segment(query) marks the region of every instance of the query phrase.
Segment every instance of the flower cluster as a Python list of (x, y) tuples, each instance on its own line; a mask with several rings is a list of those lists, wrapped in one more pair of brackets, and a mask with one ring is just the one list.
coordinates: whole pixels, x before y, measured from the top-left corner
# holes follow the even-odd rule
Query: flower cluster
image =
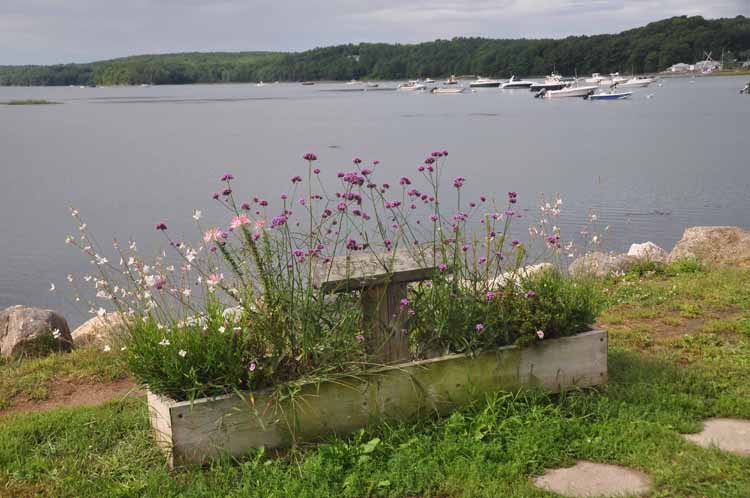
[[(399, 304), (399, 319), (413, 339), (415, 357), (434, 351), (461, 352), (553, 337), (581, 330), (590, 317), (589, 302), (578, 295), (585, 292), (554, 271), (528, 278), (522, 269), (529, 255), (527, 244), (511, 237), (511, 226), (518, 217), (518, 193), (510, 192), (498, 203), (489, 195), (470, 196), (468, 179), (457, 175), (446, 192), (440, 186), (448, 151), (434, 151), (415, 168), (417, 175), (400, 174), (397, 185), (377, 180), (379, 162), (353, 158), (351, 170), (336, 173), (333, 192), (326, 188), (314, 152), (303, 155), (307, 169), (291, 176), (291, 190), (272, 201), (256, 196), (240, 199), (233, 172), (220, 176), (221, 188), (211, 196), (228, 214), (221, 223), (205, 225), (201, 210), (194, 210), (192, 218), (202, 236), (196, 244), (173, 239), (166, 221), (154, 225), (170, 246), (150, 262), (139, 256), (135, 243), (114, 244), (116, 265), (112, 263), (94, 243), (77, 211), (73, 211), (81, 236), (68, 236), (68, 242), (78, 247), (91, 259), (97, 274), (83, 277), (96, 291), (89, 302), (92, 313), (101, 314), (113, 308), (128, 318), (129, 332), (126, 353), (133, 373), (154, 391), (182, 399), (240, 389), (253, 389), (314, 375), (347, 371), (367, 365), (369, 331), (361, 329), (363, 319), (356, 291), (329, 295), (319, 284), (342, 258), (364, 254), (379, 260), (400, 252), (434, 271), (428, 282), (413, 284)], [(542, 220), (530, 228), (531, 238), (542, 237), (545, 252), (554, 254), (566, 249), (557, 224), (550, 221), (560, 215), (560, 199), (542, 205)], [(559, 300), (567, 293), (579, 299), (574, 306)], [(453, 200), (456, 208), (445, 209)]]

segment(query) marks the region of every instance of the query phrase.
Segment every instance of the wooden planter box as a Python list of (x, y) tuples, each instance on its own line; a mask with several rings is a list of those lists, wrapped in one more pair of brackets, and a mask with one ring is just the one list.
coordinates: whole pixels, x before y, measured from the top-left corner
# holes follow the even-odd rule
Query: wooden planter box
[(294, 397), (278, 402), (270, 398), (270, 392), (255, 392), (253, 398), (229, 395), (179, 403), (148, 392), (151, 425), (157, 442), (167, 455), (170, 467), (188, 464), (202, 464), (221, 454), (241, 456), (253, 448), (264, 447), (268, 449), (288, 447), (297, 442), (314, 441), (331, 434), (347, 434), (382, 418), (404, 420), (431, 413), (445, 414), (489, 393), (526, 387), (541, 387), (551, 392), (602, 384), (607, 381), (607, 331), (596, 330), (569, 337), (543, 341), (525, 348), (511, 346), (474, 356), (452, 355), (375, 369), (357, 377), (303, 385)]

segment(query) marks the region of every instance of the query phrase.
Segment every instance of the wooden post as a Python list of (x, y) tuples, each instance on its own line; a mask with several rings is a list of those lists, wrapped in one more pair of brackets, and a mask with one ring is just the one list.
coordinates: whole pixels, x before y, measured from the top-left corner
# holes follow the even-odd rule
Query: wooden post
[(318, 267), (315, 277), (315, 285), (325, 291), (336, 292), (360, 290), (362, 295), (361, 301), (363, 310), (363, 334), (366, 339), (367, 350), (376, 362), (384, 364), (397, 363), (409, 360), (409, 343), (406, 328), (406, 313), (401, 310), (401, 300), (407, 297), (408, 283), (428, 279), (437, 268), (425, 258), (402, 249), (394, 252), (373, 254), (369, 253), (360, 253), (337, 257), (327, 266)]
[(406, 313), (401, 310), (401, 300), (407, 298), (407, 283), (400, 283), (386, 284), (368, 287), (362, 290), (363, 328), (366, 333), (368, 351), (377, 362), (385, 364), (410, 360), (408, 335), (406, 329)]

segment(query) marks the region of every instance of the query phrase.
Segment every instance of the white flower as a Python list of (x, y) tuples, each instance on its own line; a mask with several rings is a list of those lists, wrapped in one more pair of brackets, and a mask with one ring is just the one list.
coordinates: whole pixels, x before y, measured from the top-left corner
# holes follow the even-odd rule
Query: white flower
[(222, 313), (223, 318), (226, 320), (232, 320), (235, 324), (240, 320), (243, 310), (242, 306), (237, 306), (235, 307), (229, 307), (225, 309)]
[(164, 346), (168, 346), (170, 345), (170, 341), (168, 339), (164, 338), (159, 342), (159, 345)]
[(180, 350), (178, 353), (179, 356), (183, 358), (187, 355), (187, 351), (183, 350)]
[(79, 215), (79, 211), (77, 209), (73, 208), (71, 208), (71, 214), (74, 218), (75, 217)]
[(67, 235), (69, 236), (66, 236), (65, 243), (71, 245), (69, 244), (73, 244), (75, 242), (75, 238), (71, 235)]
[(106, 309), (100, 307), (96, 312), (99, 317), (102, 318), (106, 315)]
[(227, 329), (223, 326), (220, 326), (218, 329), (219, 332), (223, 334), (226, 330)]
[(111, 350), (111, 349), (110, 345), (105, 345), (103, 349), (103, 352), (110, 352)]
[(135, 242), (133, 241), (132, 240), (129, 244), (129, 246), (130, 250), (135, 251), (137, 251), (137, 247)]
[(195, 210), (193, 214), (193, 219), (196, 221), (200, 220), (202, 217), (202, 212), (199, 210)]
[(126, 348), (128, 347), (124, 346), (120, 348), (120, 351), (125, 351), (128, 349)]
[(68, 274), (66, 277), (67, 281), (71, 283), (72, 283), (74, 279), (72, 274)]
[(60, 330), (58, 329), (54, 329), (52, 332), (53, 338), (55, 339), (59, 339), (61, 336)]
[(192, 290), (187, 288), (182, 291), (183, 296), (188, 297), (190, 297), (192, 293)]
[(50, 283), (50, 292), (54, 292), (56, 288), (54, 283)]

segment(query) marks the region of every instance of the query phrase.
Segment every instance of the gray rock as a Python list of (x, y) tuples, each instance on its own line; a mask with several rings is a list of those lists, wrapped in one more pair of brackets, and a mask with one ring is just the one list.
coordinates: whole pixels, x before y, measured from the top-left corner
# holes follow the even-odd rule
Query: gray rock
[(87, 321), (72, 332), (72, 338), (76, 347), (87, 346), (91, 345), (101, 347), (109, 345), (111, 347), (119, 346), (123, 341), (124, 335), (127, 331), (127, 327), (125, 322), (119, 313), (107, 313), (102, 317), (97, 316)]
[(691, 227), (686, 229), (681, 239), (675, 246), (669, 256), (669, 262), (687, 258), (694, 258), (706, 264), (750, 267), (750, 231), (738, 227), (722, 226), (714, 226), (712, 227)]
[(601, 252), (592, 252), (578, 258), (573, 261), (569, 267), (569, 274), (576, 276), (588, 276), (605, 277), (615, 273), (626, 272), (637, 261), (634, 257), (623, 254), (613, 254)]
[(589, 497), (613, 497), (640, 496), (649, 492), (651, 488), (651, 480), (648, 475), (638, 471), (618, 466), (581, 461), (572, 467), (547, 471), (544, 475), (536, 478), (533, 483), (539, 488), (565, 496), (578, 498)]
[(669, 256), (669, 253), (665, 250), (652, 242), (648, 241), (641, 244), (632, 244), (626, 256), (630, 256), (640, 261), (648, 261), (662, 263), (666, 263)]
[(39, 356), (47, 354), (53, 351), (68, 351), (73, 348), (72, 337), (66, 320), (58, 314), (52, 311), (18, 305), (10, 307), (0, 312), (0, 355), (4, 357)]

